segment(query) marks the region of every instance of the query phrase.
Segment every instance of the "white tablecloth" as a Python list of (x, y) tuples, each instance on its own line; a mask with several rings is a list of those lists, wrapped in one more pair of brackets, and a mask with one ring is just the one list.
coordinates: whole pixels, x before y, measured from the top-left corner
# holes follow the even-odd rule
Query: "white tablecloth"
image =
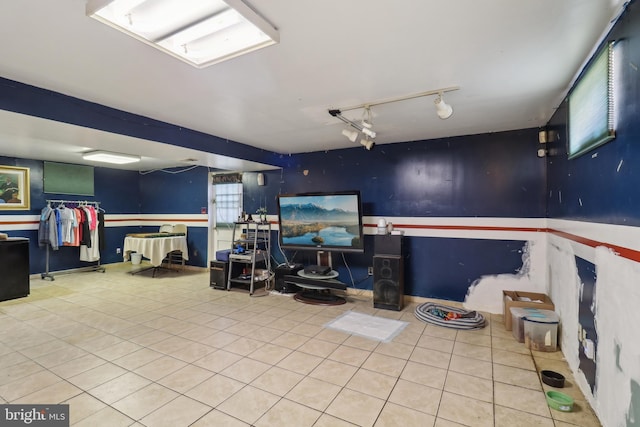
[(188, 250), (186, 236), (173, 236), (169, 237), (140, 238), (136, 237), (125, 237), (124, 243), (123, 256), (125, 261), (130, 260), (130, 252), (136, 252), (149, 259), (151, 263), (154, 267), (160, 266), (166, 255), (172, 251), (177, 250), (181, 250), (183, 259), (188, 260)]

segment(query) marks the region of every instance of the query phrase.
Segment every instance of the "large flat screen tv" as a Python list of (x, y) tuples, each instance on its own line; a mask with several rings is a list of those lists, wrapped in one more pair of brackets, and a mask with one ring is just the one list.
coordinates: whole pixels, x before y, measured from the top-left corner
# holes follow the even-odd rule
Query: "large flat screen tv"
[(304, 250), (315, 249), (321, 251), (364, 252), (361, 201), (360, 194), (357, 190), (343, 192), (328, 192), (316, 193), (284, 194), (278, 196), (279, 234), (279, 243), (283, 249)]

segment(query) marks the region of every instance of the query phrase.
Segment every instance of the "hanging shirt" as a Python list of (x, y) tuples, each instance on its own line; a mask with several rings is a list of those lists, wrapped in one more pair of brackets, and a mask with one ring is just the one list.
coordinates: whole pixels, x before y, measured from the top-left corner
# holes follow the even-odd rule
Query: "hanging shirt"
[(50, 245), (54, 250), (58, 250), (58, 240), (56, 220), (56, 216), (54, 210), (50, 206), (46, 206), (41, 211), (38, 234), (38, 238), (39, 246), (44, 247), (42, 246)]
[(57, 233), (57, 247), (59, 247), (63, 245), (63, 241), (62, 236), (63, 235), (62, 230), (61, 217), (60, 213), (59, 208), (55, 208), (57, 209), (54, 209), (56, 225)]
[(84, 207), (80, 209), (81, 213), (81, 226), (82, 228), (80, 244), (81, 246), (83, 245), (89, 247), (91, 246), (91, 237), (90, 232), (89, 217), (86, 209)]
[(80, 250), (80, 261), (93, 262), (100, 260), (99, 243), (99, 234), (97, 220), (97, 216), (94, 222), (95, 228), (87, 233), (90, 237), (90, 245), (81, 245)]
[(75, 214), (73, 209), (68, 208), (64, 207), (60, 207), (58, 210), (60, 214), (61, 229), (62, 235), (61, 240), (63, 244), (69, 244), (73, 242), (72, 229), (75, 222)]
[(100, 211), (98, 211), (98, 228), (99, 246), (99, 250), (103, 251), (106, 249), (105, 226), (105, 216), (104, 212)]
[(84, 206), (83, 208), (87, 214), (87, 218), (89, 226), (89, 230), (93, 231), (93, 230), (97, 229), (97, 216), (95, 208), (92, 206)]

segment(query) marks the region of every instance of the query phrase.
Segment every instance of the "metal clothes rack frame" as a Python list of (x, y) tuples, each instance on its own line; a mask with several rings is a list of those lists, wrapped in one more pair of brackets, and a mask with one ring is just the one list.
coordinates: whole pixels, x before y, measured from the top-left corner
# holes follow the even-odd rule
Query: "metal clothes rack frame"
[[(46, 244), (46, 253), (45, 272), (41, 274), (41, 279), (50, 279), (51, 281), (55, 280), (54, 275), (59, 274), (69, 274), (77, 272), (98, 271), (103, 273), (106, 271), (105, 267), (100, 265), (100, 258), (97, 262), (97, 265), (75, 269), (63, 272), (52, 273), (49, 271), (50, 265), (50, 244)], [(79, 206), (86, 205), (94, 205), (98, 210), (99, 208), (100, 202), (93, 201), (75, 200), (47, 199), (46, 202), (48, 206), (54, 203), (63, 204), (71, 204)]]

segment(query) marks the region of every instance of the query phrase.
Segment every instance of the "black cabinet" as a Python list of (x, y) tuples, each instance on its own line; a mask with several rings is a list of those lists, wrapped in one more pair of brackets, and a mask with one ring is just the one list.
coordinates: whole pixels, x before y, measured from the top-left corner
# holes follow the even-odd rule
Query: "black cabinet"
[(6, 240), (0, 240), (0, 274), (3, 278), (0, 281), (0, 301), (28, 296), (30, 291), (29, 278), (29, 240), (25, 238), (10, 238)]
[(210, 261), (210, 285), (212, 288), (224, 290), (226, 288), (228, 277), (228, 262), (218, 261)]

